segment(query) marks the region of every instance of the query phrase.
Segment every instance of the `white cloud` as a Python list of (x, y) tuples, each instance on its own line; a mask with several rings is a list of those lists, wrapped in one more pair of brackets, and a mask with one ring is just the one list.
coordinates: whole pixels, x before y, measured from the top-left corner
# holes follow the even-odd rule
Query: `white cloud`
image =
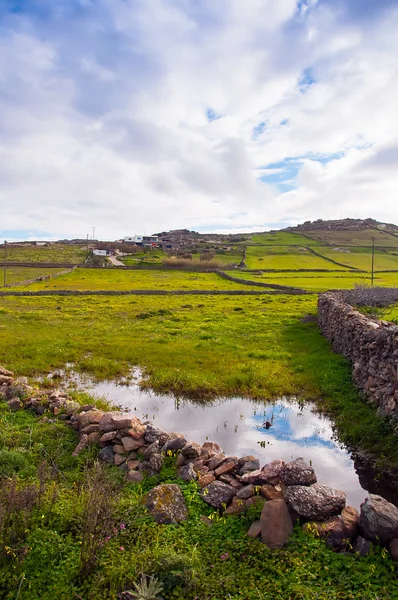
[[(257, 228), (271, 222), (346, 216), (374, 216), (383, 220), (398, 221), (396, 200), (396, 161), (398, 40), (395, 35), (398, 13), (388, 0), (369, 18), (353, 18), (355, 7), (348, 8), (348, 0), (332, 3), (327, 0), (303, 3), (297, 12), (295, 0), (254, 0), (249, 3), (239, 0), (194, 2), (162, 0), (100, 0), (96, 2), (45, 1), (47, 14), (23, 13), (4, 15), (0, 38), (0, 110), (3, 117), (0, 126), (0, 182), (1, 230), (35, 230), (82, 238), (93, 224), (102, 238), (113, 238), (133, 232), (179, 227), (241, 230)], [(297, 188), (282, 194), (278, 188), (258, 181), (266, 164), (283, 162), (288, 157), (298, 159)], [(304, 87), (297, 84), (307, 69), (312, 79)], [(221, 118), (208, 123), (206, 110), (214, 110)], [(264, 122), (257, 135), (253, 137), (253, 129)], [(289, 183), (297, 181), (287, 172)]]

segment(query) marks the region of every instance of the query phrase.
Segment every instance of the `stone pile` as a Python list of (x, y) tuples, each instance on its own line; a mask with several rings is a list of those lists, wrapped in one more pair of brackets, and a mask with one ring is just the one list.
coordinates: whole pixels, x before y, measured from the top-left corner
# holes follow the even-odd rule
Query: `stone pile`
[[(321, 294), (318, 303), (318, 323), (322, 332), (331, 343), (335, 351), (342, 354), (351, 361), (353, 369), (353, 378), (358, 387), (363, 391), (369, 402), (378, 408), (379, 413), (398, 421), (398, 326), (392, 324), (385, 321), (375, 321), (365, 316), (344, 301), (345, 294), (336, 293)], [(396, 430), (398, 432), (398, 424)]]
[(360, 514), (352, 507), (346, 507), (346, 496), (344, 492), (318, 483), (314, 469), (300, 458), (287, 463), (282, 460), (274, 460), (261, 467), (259, 459), (253, 456), (236, 457), (225, 454), (217, 443), (207, 441), (203, 445), (187, 440), (182, 433), (169, 433), (149, 422), (142, 423), (134, 414), (99, 410), (93, 404), (82, 406), (73, 400), (62, 390), (34, 392), (23, 378), (14, 379), (12, 372), (0, 367), (0, 395), (8, 404), (10, 410), (31, 409), (43, 419), (61, 419), (78, 432), (79, 440), (73, 454), (77, 455), (90, 445), (99, 445), (98, 459), (108, 464), (116, 466), (124, 471), (129, 482), (136, 483), (160, 473), (166, 456), (174, 457), (177, 468), (176, 483), (156, 486), (146, 496), (146, 506), (158, 523), (178, 523), (188, 518), (188, 513), (178, 480), (196, 481), (199, 494), (203, 501), (226, 515), (240, 515), (254, 506), (261, 509), (260, 519), (251, 525), (247, 535), (260, 539), (272, 548), (280, 547), (288, 542), (294, 523), (300, 522), (304, 530), (326, 538), (326, 543), (336, 551), (346, 551), (348, 543), (361, 555), (369, 553), (372, 542), (389, 546), (394, 559), (398, 560), (398, 508), (379, 496), (370, 494), (362, 505)]

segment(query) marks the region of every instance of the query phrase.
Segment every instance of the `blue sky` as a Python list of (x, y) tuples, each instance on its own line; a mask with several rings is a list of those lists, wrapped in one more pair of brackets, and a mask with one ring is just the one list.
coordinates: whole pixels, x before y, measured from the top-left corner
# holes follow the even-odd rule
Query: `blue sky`
[(398, 158), (397, 130), (398, 8), (397, 0), (252, 0), (82, 0), (4, 0), (0, 4), (0, 239), (85, 237), (94, 225), (100, 238), (109, 239), (151, 230), (185, 227), (202, 231), (246, 231), (292, 224), (309, 219), (360, 216), (398, 222), (396, 195)]

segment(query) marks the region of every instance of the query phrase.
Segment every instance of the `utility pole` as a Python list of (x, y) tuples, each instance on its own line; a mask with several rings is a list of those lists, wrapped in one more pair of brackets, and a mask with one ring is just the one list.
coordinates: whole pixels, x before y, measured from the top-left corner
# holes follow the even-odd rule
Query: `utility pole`
[(4, 244), (4, 287), (6, 286), (7, 282), (7, 242), (5, 239)]
[(372, 254), (371, 273), (371, 284), (372, 288), (374, 284), (374, 261), (375, 243), (375, 239), (376, 238), (372, 237)]

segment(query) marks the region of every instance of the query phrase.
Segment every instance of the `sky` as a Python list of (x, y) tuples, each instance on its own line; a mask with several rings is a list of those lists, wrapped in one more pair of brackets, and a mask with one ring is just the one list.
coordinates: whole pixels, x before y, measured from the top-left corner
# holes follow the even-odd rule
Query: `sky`
[(183, 227), (203, 232), (256, 231), (293, 225), (308, 220), (353, 217), (398, 222), (398, 0), (132, 0), (0, 0), (0, 239), (85, 238), (94, 226), (96, 237), (104, 240)]

